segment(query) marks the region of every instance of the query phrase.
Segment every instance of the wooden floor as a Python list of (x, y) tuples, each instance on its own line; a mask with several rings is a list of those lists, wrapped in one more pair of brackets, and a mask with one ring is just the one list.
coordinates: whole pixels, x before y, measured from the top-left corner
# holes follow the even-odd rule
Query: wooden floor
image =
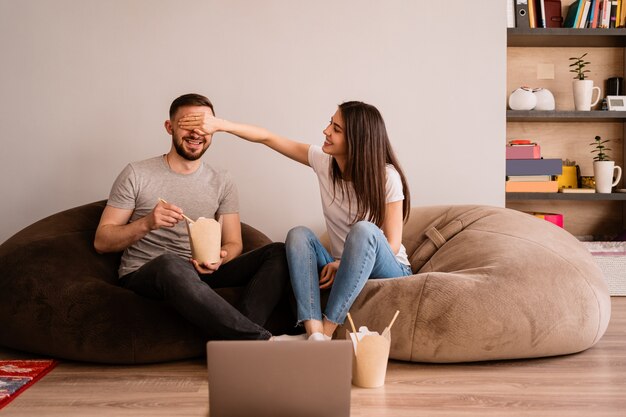
[[(605, 335), (595, 347), (578, 354), (542, 359), (445, 365), (403, 363), (394, 361), (389, 363), (386, 385), (378, 389), (352, 388), (352, 416), (549, 416), (626, 416), (626, 297), (612, 297), (612, 320)], [(26, 391), (0, 412), (2, 417), (25, 416), (209, 416), (207, 399), (208, 393), (205, 363), (200, 360), (144, 366), (109, 366), (63, 362), (42, 380)], [(0, 359), (33, 357), (0, 348)]]

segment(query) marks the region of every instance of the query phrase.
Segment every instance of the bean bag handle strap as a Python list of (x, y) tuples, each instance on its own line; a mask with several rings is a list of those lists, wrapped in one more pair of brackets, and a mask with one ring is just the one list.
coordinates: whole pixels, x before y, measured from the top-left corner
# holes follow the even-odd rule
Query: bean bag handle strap
[(426, 230), (424, 233), (427, 238), (417, 249), (411, 258), (411, 265), (414, 271), (419, 271), (444, 244), (460, 232), (476, 221), (488, 215), (479, 209), (473, 209), (454, 219), (442, 227), (433, 226)]
[(434, 227), (432, 227), (426, 231), (425, 234), (431, 241), (436, 247), (438, 249), (446, 242), (446, 238)]

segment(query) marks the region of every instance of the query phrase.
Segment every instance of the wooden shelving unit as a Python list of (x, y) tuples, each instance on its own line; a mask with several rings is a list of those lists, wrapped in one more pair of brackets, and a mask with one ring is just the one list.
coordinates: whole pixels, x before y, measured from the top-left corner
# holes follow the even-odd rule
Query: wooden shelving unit
[[(517, 81), (522, 82), (520, 74), (527, 74), (530, 83), (533, 79), (533, 62), (548, 62), (553, 54), (560, 54), (556, 59), (559, 65), (566, 65), (568, 57), (584, 52), (597, 50), (596, 56), (609, 57), (607, 61), (592, 61), (593, 68), (601, 69), (611, 64), (616, 73), (602, 73), (595, 82), (599, 84), (608, 76), (625, 76), (626, 28), (598, 29), (541, 28), (528, 29), (507, 28), (507, 46), (515, 48)], [(626, 111), (588, 111), (560, 110), (557, 100), (557, 111), (519, 111), (507, 110), (507, 123), (514, 125), (516, 133), (526, 132), (532, 139), (534, 134), (540, 135), (542, 148), (551, 148), (551, 157), (570, 157), (567, 152), (554, 152), (562, 147), (575, 150), (579, 158), (584, 160), (589, 168), (591, 157), (587, 150), (590, 135), (586, 133), (580, 137), (576, 137), (576, 129), (591, 131), (612, 130), (619, 139), (620, 145), (613, 148), (614, 157), (620, 166), (626, 163), (625, 137)], [(524, 211), (533, 211), (537, 206), (541, 212), (546, 208), (556, 211), (568, 211), (565, 220), (567, 230), (567, 219), (575, 217), (575, 222), (580, 231), (581, 224), (586, 222), (600, 234), (606, 234), (609, 230), (626, 229), (626, 193), (599, 194), (595, 193), (506, 193), (507, 206)], [(569, 74), (561, 72), (558, 86), (562, 92), (569, 91)], [(585, 214), (570, 215), (580, 207)], [(612, 55), (611, 48), (621, 49)], [(526, 48), (539, 48), (528, 52), (524, 52)], [(589, 234), (586, 229), (579, 234)], [(623, 178), (621, 184), (626, 184)], [(543, 54), (542, 58), (535, 57)], [(509, 85), (509, 89), (516, 87)]]

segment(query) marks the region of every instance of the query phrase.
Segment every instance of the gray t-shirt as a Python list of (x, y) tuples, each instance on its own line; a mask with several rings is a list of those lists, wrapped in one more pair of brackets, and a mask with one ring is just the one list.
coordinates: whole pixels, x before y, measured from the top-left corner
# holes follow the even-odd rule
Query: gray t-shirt
[[(162, 155), (160, 156), (127, 165), (113, 184), (107, 204), (113, 207), (133, 210), (130, 222), (146, 216), (157, 204), (160, 198), (181, 208), (185, 215), (193, 219), (200, 217), (217, 219), (221, 214), (238, 213), (239, 207), (237, 188), (227, 171), (216, 169), (203, 162), (194, 173), (186, 175), (176, 173), (170, 170)], [(152, 231), (129, 247), (123, 253), (119, 270), (120, 277), (134, 271), (150, 260), (164, 253), (174, 253), (186, 259), (191, 257), (187, 228), (183, 220), (172, 228), (166, 227)]]

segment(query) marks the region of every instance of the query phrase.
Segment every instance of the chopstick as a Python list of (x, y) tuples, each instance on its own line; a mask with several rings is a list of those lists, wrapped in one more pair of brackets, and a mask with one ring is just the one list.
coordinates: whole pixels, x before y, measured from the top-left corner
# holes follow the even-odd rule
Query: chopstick
[(391, 322), (387, 328), (390, 330), (399, 314), (399, 310), (397, 310)]
[[(188, 221), (188, 222), (193, 224), (194, 222), (193, 220), (186, 216), (187, 215), (182, 214), (183, 218)], [(159, 198), (160, 201), (166, 204), (170, 204), (168, 202), (161, 198)]]
[(384, 335), (390, 332), (390, 330), (399, 314), (399, 310), (397, 310), (393, 317), (391, 322), (390, 323), (383, 331), (382, 335)]
[(355, 335), (355, 336), (357, 343), (359, 342), (356, 329), (353, 321), (351, 316), (349, 312), (348, 311), (347, 316), (348, 318), (352, 328), (353, 332)]

